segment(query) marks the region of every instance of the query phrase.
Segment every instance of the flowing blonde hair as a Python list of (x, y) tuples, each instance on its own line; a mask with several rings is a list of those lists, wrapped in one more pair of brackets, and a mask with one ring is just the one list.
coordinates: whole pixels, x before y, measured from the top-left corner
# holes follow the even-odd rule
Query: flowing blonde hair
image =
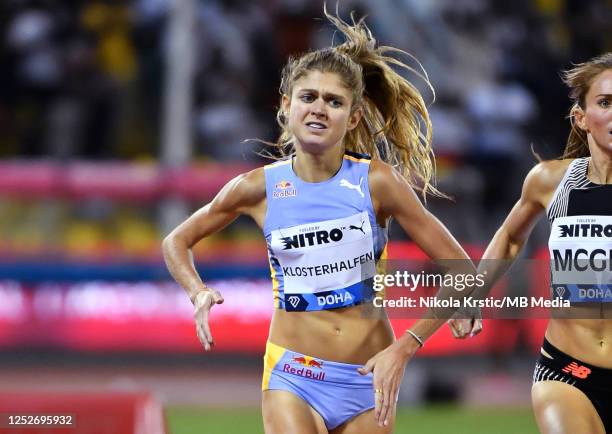
[[(291, 57), (283, 70), (280, 88), (281, 95), (291, 96), (294, 83), (311, 71), (337, 73), (346, 87), (352, 91), (353, 101), (352, 111), (361, 106), (364, 115), (357, 127), (347, 133), (345, 140), (346, 150), (366, 154), (391, 164), (405, 177), (412, 187), (422, 192), (424, 198), (429, 194), (445, 197), (435, 186), (435, 158), (431, 143), (432, 127), (427, 108), (422, 96), (416, 87), (391, 67), (395, 66), (415, 74), (434, 92), (426, 73), (419, 63), (422, 74), (389, 54), (403, 54), (415, 58), (403, 51), (389, 46), (378, 46), (363, 18), (356, 22), (351, 13), (352, 25), (335, 16), (330, 15), (324, 7), (324, 15), (344, 36), (346, 41), (342, 44), (310, 52), (299, 57)], [(282, 159), (294, 153), (294, 137), (287, 125), (287, 118), (280, 104), (276, 119), (282, 131), (274, 147)]]
[(570, 98), (573, 103), (568, 116), (570, 120), (571, 129), (562, 158), (577, 158), (586, 157), (590, 155), (586, 131), (582, 130), (575, 122), (575, 114), (577, 110), (586, 110), (586, 103), (585, 99), (595, 77), (606, 70), (612, 68), (612, 52), (609, 52), (583, 63), (578, 64), (563, 73), (563, 81), (570, 89)]

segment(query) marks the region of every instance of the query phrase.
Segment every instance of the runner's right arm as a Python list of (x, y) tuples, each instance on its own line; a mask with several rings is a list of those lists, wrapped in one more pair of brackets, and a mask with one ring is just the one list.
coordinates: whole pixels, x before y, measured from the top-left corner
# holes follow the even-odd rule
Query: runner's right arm
[(213, 343), (208, 324), (208, 312), (213, 305), (223, 302), (223, 298), (219, 292), (206, 286), (201, 279), (196, 270), (191, 249), (200, 240), (221, 230), (233, 221), (241, 214), (251, 215), (259, 224), (263, 218), (262, 212), (258, 211), (265, 200), (265, 181), (263, 167), (240, 175), (227, 183), (212, 201), (197, 211), (166, 236), (162, 243), (162, 249), (166, 265), (171, 275), (182, 288), (186, 291), (195, 307), (198, 336), (207, 351)]
[(479, 264), (478, 269), (479, 274), (486, 274), (486, 285), (482, 288), (478, 288), (473, 292), (474, 297), (485, 297), (494, 284), (507, 270), (518, 256), (528, 238), (540, 215), (545, 210), (567, 167), (567, 161), (552, 160), (539, 163), (526, 176), (523, 186), (521, 196), (491, 240)]

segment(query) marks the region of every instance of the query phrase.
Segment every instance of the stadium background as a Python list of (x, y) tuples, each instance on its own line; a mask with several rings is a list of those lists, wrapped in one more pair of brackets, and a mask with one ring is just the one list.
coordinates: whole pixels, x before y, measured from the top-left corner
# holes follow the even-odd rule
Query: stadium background
[[(231, 1), (161, 0), (112, 1), (6, 0), (0, 6), (0, 412), (34, 410), (51, 402), (94, 422), (80, 424), (77, 432), (139, 432), (126, 427), (140, 417), (159, 424), (154, 415), (164, 408), (169, 433), (262, 433), (258, 407), (261, 360), (272, 306), (264, 241), (255, 226), (242, 218), (220, 234), (203, 241), (195, 248), (199, 268), (207, 282), (223, 292), (226, 302), (212, 312), (212, 330), (218, 344), (212, 354), (204, 354), (195, 336), (189, 300), (169, 278), (160, 256), (159, 241), (180, 220), (206, 202), (231, 177), (265, 161), (256, 155), (261, 146), (246, 138), (275, 139), (275, 119), (280, 69), (289, 55), (329, 44), (333, 32), (322, 20), (322, 2), (302, 0)], [(378, 0), (340, 1), (341, 16), (352, 10), (366, 19), (378, 41), (413, 53), (425, 67), (437, 92), (431, 108), (440, 188), (455, 201), (429, 200), (428, 207), (477, 258), (518, 195), (522, 178), (535, 161), (531, 147), (545, 158), (559, 156), (569, 129), (565, 116), (570, 103), (558, 71), (611, 49), (612, 5), (606, 0)], [(397, 432), (536, 433), (529, 407), (530, 374), (543, 331), (543, 322), (534, 320), (485, 321), (485, 332), (468, 342), (455, 342), (443, 329), (410, 364), (401, 389)], [(420, 257), (420, 253), (397, 227), (393, 227), (391, 252), (398, 257)], [(546, 224), (539, 224), (526, 249), (526, 256), (541, 256), (547, 235)], [(432, 95), (412, 76), (430, 102)], [(407, 321), (393, 322), (400, 332)]]

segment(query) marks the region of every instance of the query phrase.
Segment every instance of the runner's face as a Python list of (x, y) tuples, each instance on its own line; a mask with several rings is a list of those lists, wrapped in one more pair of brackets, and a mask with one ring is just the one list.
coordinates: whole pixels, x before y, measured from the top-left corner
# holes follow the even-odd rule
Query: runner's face
[(346, 132), (356, 127), (361, 116), (361, 109), (351, 110), (352, 104), (352, 95), (350, 90), (345, 87), (339, 75), (335, 73), (311, 71), (295, 82), (290, 99), (286, 96), (283, 97), (283, 105), (285, 113), (288, 113), (288, 124), (289, 128), (296, 138), (299, 146), (305, 151), (319, 154), (337, 145), (341, 145)]
[(607, 154), (612, 154), (612, 69), (608, 69), (595, 77), (587, 94), (585, 100), (585, 109), (583, 123), (584, 128), (587, 132), (588, 139), (590, 148), (594, 146), (602, 150)]

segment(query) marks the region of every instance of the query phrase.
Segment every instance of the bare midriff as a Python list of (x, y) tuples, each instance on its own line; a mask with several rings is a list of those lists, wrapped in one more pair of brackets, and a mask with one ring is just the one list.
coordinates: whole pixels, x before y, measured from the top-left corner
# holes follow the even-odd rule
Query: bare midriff
[[(569, 356), (598, 367), (612, 369), (612, 302), (588, 307), (572, 307), (572, 319), (562, 319), (554, 318), (550, 320), (546, 332), (546, 336), (550, 343)], [(584, 319), (575, 319), (577, 316)]]
[(388, 318), (382, 311), (373, 313), (363, 306), (350, 307), (319, 311), (297, 312), (287, 312), (281, 309), (275, 309), (270, 329), (269, 339), (272, 343), (302, 354), (326, 360), (355, 364), (364, 364), (371, 357), (394, 342), (394, 335)]

